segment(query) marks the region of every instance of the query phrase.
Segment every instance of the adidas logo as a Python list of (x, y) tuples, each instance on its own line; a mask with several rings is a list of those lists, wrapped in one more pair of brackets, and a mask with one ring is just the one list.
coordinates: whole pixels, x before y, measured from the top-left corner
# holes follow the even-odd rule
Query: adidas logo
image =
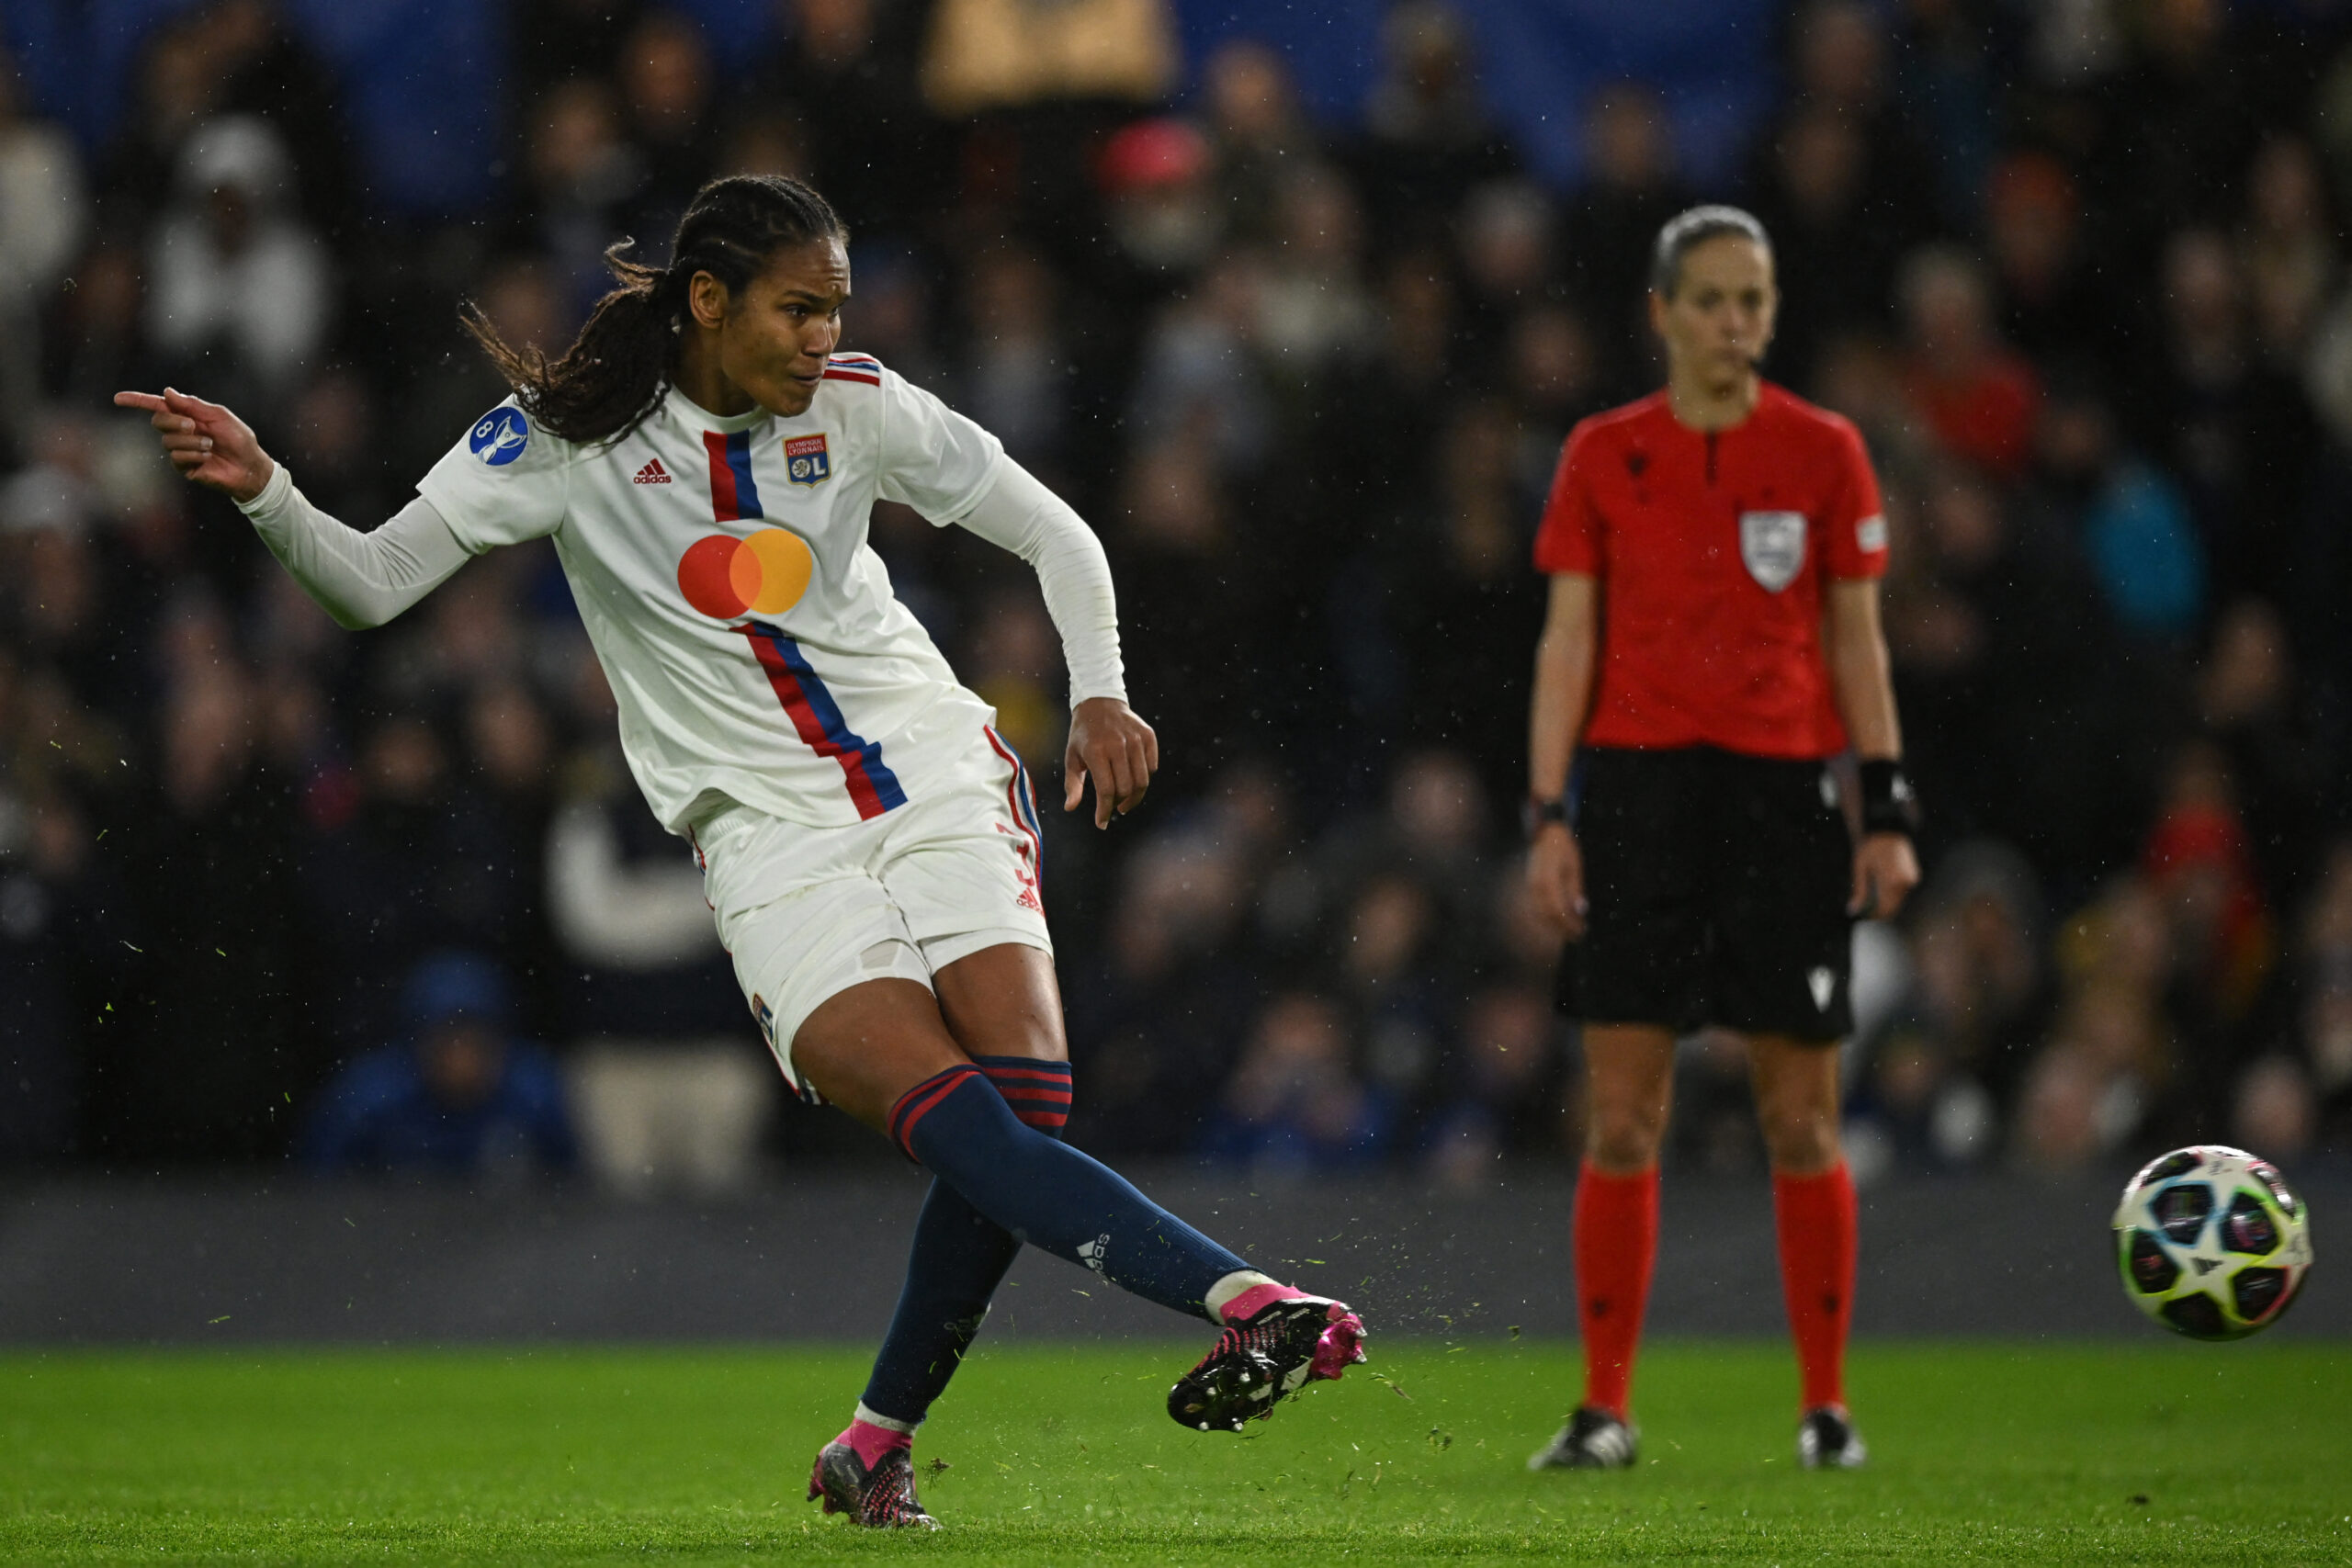
[(657, 457), (650, 461), (636, 474), (632, 482), (636, 484), (668, 484), (673, 482), (672, 478)]
[(1810, 970), (1807, 976), (1807, 984), (1818, 1010), (1826, 1011), (1835, 994), (1836, 977), (1832, 970), (1826, 966), (1816, 966)]

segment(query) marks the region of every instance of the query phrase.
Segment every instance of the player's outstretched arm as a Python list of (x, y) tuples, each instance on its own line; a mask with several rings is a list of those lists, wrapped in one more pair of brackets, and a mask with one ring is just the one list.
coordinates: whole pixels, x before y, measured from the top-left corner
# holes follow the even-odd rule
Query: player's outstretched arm
[(405, 610), (454, 573), (470, 556), (438, 512), (420, 497), (381, 527), (361, 534), (312, 506), (293, 485), (289, 473), (264, 452), (250, 427), (225, 407), (168, 389), (164, 393), (118, 392), (116, 404), (148, 412), (170, 459), (186, 479), (228, 494), (246, 514), (269, 550), (339, 625), (353, 630), (381, 625)]
[(149, 412), (167, 457), (182, 475), (192, 481), (222, 491), (240, 503), (257, 499), (270, 479), (276, 464), (261, 448), (251, 428), (229, 409), (166, 388), (162, 394), (130, 391), (117, 392), (114, 404)]

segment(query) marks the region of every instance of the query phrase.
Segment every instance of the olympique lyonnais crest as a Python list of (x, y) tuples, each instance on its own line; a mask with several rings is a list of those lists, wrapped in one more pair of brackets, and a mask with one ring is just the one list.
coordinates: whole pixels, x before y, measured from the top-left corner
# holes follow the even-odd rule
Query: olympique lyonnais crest
[(787, 477), (792, 483), (812, 487), (831, 478), (827, 435), (821, 433), (815, 435), (787, 438), (784, 444)]
[(1739, 517), (1741, 558), (1753, 578), (1767, 591), (1778, 593), (1796, 579), (1805, 558), (1807, 526), (1804, 513), (1786, 511), (1743, 512)]

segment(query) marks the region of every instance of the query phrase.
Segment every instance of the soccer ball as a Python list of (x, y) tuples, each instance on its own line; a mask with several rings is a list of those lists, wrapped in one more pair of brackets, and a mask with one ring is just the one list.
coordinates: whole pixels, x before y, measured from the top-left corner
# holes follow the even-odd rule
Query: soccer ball
[(2146, 1314), (2177, 1333), (2206, 1341), (2248, 1337), (2277, 1321), (2298, 1293), (2312, 1259), (2305, 1207), (2270, 1164), (2240, 1149), (2198, 1145), (2165, 1155), (2142, 1169), (2127, 1186), (2112, 1221), (2126, 1295)]

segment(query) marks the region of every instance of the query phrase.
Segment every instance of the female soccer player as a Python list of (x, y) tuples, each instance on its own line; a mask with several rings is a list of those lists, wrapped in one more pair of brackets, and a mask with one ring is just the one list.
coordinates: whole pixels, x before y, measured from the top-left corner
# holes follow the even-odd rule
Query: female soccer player
[(611, 259), (619, 281), (558, 360), (510, 349), (477, 313), (469, 323), (516, 392), (473, 425), (389, 524), (363, 535), (317, 512), (231, 411), (177, 392), (118, 394), (118, 403), (148, 411), (179, 471), (235, 499), (274, 555), (344, 626), (381, 625), (492, 547), (550, 536), (617, 702), (622, 745), (650, 807), (697, 855), (718, 925), (754, 1016), (788, 1083), (806, 1100), (838, 1105), (933, 1172), (899, 1305), (854, 1420), (817, 1458), (808, 1496), (864, 1525), (936, 1527), (914, 1495), (910, 1439), (970, 1343), (1019, 1245), (1030, 1242), (1148, 1299), (1220, 1325), (1216, 1345), (1170, 1393), (1170, 1416), (1197, 1430), (1234, 1430), (1301, 1386), (1363, 1359), (1361, 1322), (1343, 1304), (1276, 1283), (1058, 1138), (1072, 1099), (1061, 1012), (1040, 893), (1038, 818), (1026, 772), (890, 586), (866, 536), (872, 503), (887, 497), (1013, 551), (1036, 569), (1072, 674), (1065, 809), (1093, 782), (1097, 827), (1139, 805), (1159, 761), (1154, 732), (1126, 706), (1108, 562), (1087, 526), (981, 429), (865, 355), (835, 354), (851, 283), (842, 223), (817, 192), (788, 177), (736, 175), (704, 186), (682, 219), (666, 268)]
[[(1532, 697), (1530, 813), (1533, 892), (1579, 940), (1565, 955), (1584, 1027), (1587, 1142), (1571, 1224), (1587, 1379), (1581, 1407), (1531, 1466), (1625, 1467), (1635, 1458), (1629, 1388), (1657, 1236), (1657, 1156), (1668, 1111), (1676, 1034), (1707, 1022), (1745, 1035), (1774, 1183), (1784, 1295), (1802, 1371), (1799, 1452), (1804, 1465), (1858, 1466), (1864, 1452), (1843, 1402), (1842, 1362), (1857, 1258), (1857, 1200), (1839, 1149), (1838, 1043), (1849, 1029), (1849, 919), (1894, 912), (1919, 875), (1908, 835), (1912, 811), (1877, 604), (1887, 534), (1869, 459), (1852, 424), (1760, 379), (1777, 303), (1770, 245), (1758, 220), (1736, 209), (1702, 206), (1668, 222), (1654, 247), (1649, 314), (1668, 358), (1665, 390), (1579, 423), (1566, 441), (1534, 553), (1553, 581)], [(1850, 840), (1829, 761), (1850, 743), (1860, 758), (1861, 838)], [(1572, 830), (1566, 787), (1580, 746), (1582, 790)]]

